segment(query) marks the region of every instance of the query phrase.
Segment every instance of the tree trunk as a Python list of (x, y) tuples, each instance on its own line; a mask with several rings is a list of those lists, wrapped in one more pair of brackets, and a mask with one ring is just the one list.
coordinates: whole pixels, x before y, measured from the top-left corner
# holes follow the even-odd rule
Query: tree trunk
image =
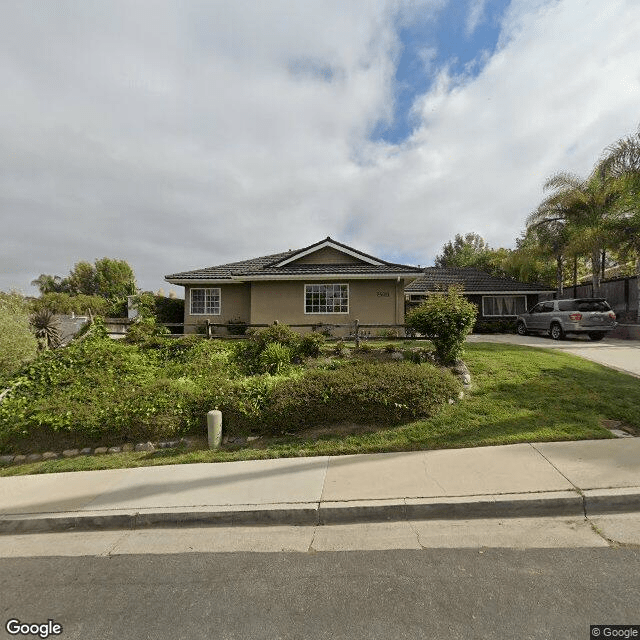
[(600, 297), (600, 251), (595, 249), (592, 253), (591, 259), (592, 273), (593, 297)]
[(561, 299), (563, 295), (563, 260), (562, 256), (557, 256), (556, 260), (557, 260), (556, 270), (557, 290), (557, 299)]
[(603, 250), (601, 256), (601, 279), (604, 280), (606, 279), (605, 275), (606, 265), (606, 250)]
[(578, 275), (577, 277), (578, 269), (578, 260), (577, 256), (574, 256), (573, 271), (573, 297), (576, 298), (577, 296), (577, 287)]

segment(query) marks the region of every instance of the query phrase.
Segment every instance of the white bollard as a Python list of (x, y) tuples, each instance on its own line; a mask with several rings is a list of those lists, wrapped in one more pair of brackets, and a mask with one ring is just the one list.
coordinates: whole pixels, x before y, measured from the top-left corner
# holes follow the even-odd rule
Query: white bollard
[(218, 410), (212, 410), (207, 413), (208, 443), (210, 449), (216, 449), (220, 447), (222, 436), (222, 412)]

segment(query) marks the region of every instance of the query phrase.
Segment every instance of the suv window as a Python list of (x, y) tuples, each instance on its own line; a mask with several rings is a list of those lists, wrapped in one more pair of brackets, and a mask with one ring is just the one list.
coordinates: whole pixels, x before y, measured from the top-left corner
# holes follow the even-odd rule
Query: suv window
[(539, 311), (544, 312), (550, 312), (554, 310), (554, 303), (552, 302), (544, 302), (542, 305), (542, 309)]
[(575, 300), (564, 300), (559, 302), (558, 307), (560, 311), (583, 311), (581, 312), (597, 311), (602, 312), (612, 310), (605, 300), (591, 299), (577, 299)]
[(531, 314), (540, 313), (542, 310), (542, 303), (538, 303), (528, 312)]
[(576, 306), (578, 311), (588, 312), (591, 311), (597, 311), (601, 312), (608, 311), (611, 309), (607, 302), (603, 300), (578, 300)]

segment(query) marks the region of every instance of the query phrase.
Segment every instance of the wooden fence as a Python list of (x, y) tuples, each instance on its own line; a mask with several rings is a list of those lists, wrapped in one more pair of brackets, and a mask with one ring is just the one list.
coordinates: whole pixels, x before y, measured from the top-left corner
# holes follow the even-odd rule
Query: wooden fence
[[(293, 328), (309, 328), (314, 332), (330, 332), (334, 329), (349, 329), (348, 334), (339, 339), (354, 341), (357, 347), (361, 341), (376, 340), (392, 340), (397, 339), (428, 340), (430, 337), (417, 334), (412, 328), (405, 324), (362, 324), (356, 319), (353, 323), (339, 324), (311, 323), (287, 325)], [(269, 324), (231, 323), (215, 323), (207, 320), (205, 324), (205, 336), (209, 339), (213, 338), (227, 340), (241, 340), (250, 338), (244, 332), (249, 329), (259, 329), (274, 326)], [(124, 337), (129, 326), (134, 320), (109, 318), (105, 320), (108, 332), (113, 337)], [(181, 337), (184, 333), (185, 323), (159, 323), (171, 330), (171, 337)], [(223, 329), (237, 333), (226, 333), (222, 335), (215, 335), (215, 329)], [(182, 328), (181, 332), (174, 331), (174, 328)], [(387, 335), (379, 335), (383, 331)], [(277, 321), (272, 324), (278, 325)]]
[[(345, 324), (330, 324), (320, 323), (292, 324), (287, 326), (294, 328), (309, 328), (314, 332), (330, 332), (334, 329), (349, 329), (348, 334), (339, 339), (354, 341), (357, 347), (362, 340), (380, 340), (407, 339), (426, 340), (430, 338), (420, 335), (416, 335), (415, 331), (406, 324), (363, 324), (356, 320), (354, 322)], [(205, 337), (227, 340), (241, 340), (249, 338), (244, 332), (249, 329), (256, 329), (265, 328), (278, 324), (277, 320), (272, 324), (259, 324), (243, 323), (239, 324), (227, 323), (214, 323), (206, 320), (205, 327)], [(235, 334), (229, 333), (222, 335), (214, 335), (215, 329), (224, 329), (239, 332)], [(184, 327), (184, 323), (162, 323), (168, 327)], [(372, 335), (372, 331), (385, 331), (388, 335)], [(182, 334), (171, 333), (177, 337)]]

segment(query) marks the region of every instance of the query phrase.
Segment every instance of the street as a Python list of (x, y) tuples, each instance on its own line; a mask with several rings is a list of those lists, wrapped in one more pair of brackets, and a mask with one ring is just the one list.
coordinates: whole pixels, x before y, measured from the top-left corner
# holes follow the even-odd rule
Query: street
[[(45, 623), (50, 619), (63, 626), (63, 639), (243, 639), (369, 638), (500, 639), (589, 639), (589, 624), (640, 624), (640, 548), (637, 544), (637, 515), (606, 518), (596, 525), (574, 519), (531, 519), (413, 524), (422, 548), (400, 548), (407, 522), (341, 526), (333, 548), (377, 546), (379, 550), (317, 551), (314, 546), (296, 551), (272, 551), (293, 546), (306, 527), (214, 528), (68, 533), (3, 536), (0, 540), (15, 552), (3, 554), (0, 564), (2, 603), (2, 637), (18, 637), (5, 631), (6, 620), (15, 619), (30, 623)], [(270, 536), (278, 540), (270, 552), (196, 552), (227, 536), (227, 549), (243, 549), (244, 539), (262, 540), (262, 548), (268, 548)], [(316, 527), (314, 542), (328, 527)], [(610, 540), (611, 535), (627, 541), (620, 543)], [(429, 537), (428, 529), (440, 530)]]

